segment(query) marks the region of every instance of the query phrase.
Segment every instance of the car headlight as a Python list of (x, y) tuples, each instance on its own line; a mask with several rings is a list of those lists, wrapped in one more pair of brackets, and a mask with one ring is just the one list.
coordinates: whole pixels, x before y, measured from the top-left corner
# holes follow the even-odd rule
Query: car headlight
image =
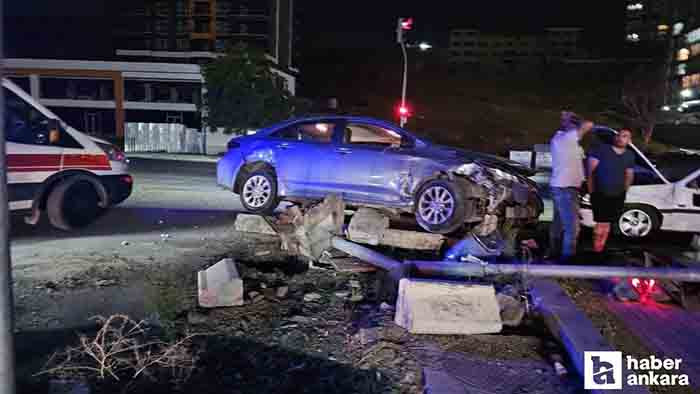
[(512, 182), (517, 181), (517, 177), (510, 174), (497, 168), (484, 167), (476, 163), (468, 163), (460, 166), (453, 170), (456, 174), (463, 175), (469, 177), (477, 176), (481, 173), (485, 172), (490, 175), (496, 181), (508, 181)]
[(466, 176), (468, 177), (481, 171), (481, 166), (475, 163), (468, 163), (460, 166), (453, 170), (453, 172), (457, 174)]

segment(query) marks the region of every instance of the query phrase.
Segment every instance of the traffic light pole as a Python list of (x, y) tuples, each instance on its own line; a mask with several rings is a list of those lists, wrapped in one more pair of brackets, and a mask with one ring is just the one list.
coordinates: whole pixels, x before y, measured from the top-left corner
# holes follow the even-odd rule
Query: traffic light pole
[[(14, 314), (9, 234), (10, 221), (9, 216), (7, 188), (7, 175), (4, 121), (4, 89), (0, 93), (0, 394), (12, 394), (16, 393), (15, 380), (14, 322)], [(2, 46), (4, 26), (0, 25), (0, 61), (4, 58)], [(0, 0), (0, 20), (2, 20), (2, 0)], [(0, 62), (0, 77), (2, 76), (3, 70)]]
[[(403, 57), (403, 72), (402, 89), (401, 104), (401, 108), (406, 108), (406, 99), (407, 81), (408, 63), (406, 46), (404, 42), (401, 42), (400, 45), (402, 49)], [(400, 119), (400, 126), (403, 128), (407, 121), (407, 117), (403, 114)]]

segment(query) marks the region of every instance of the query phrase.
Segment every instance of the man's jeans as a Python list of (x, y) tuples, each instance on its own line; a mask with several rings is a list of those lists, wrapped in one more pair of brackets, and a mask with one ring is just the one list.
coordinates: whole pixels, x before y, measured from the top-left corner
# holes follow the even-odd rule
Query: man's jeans
[(577, 240), (579, 233), (579, 205), (580, 205), (578, 188), (566, 188), (552, 187), (551, 189), (553, 204), (553, 220), (550, 229), (550, 255), (566, 258), (570, 257), (576, 254)]

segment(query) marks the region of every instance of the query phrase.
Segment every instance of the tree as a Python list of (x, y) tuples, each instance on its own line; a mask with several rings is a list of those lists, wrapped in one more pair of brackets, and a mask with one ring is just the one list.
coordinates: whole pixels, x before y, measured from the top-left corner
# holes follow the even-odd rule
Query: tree
[(286, 88), (280, 77), (271, 70), (272, 64), (262, 52), (249, 49), (242, 45), (234, 48), (224, 56), (217, 59), (205, 67), (204, 74), (207, 91), (204, 98), (207, 113), (206, 124), (214, 129), (223, 128), (225, 133), (239, 133), (251, 129), (256, 129), (275, 122), (289, 118), (294, 111), (295, 99)]
[(639, 66), (631, 73), (626, 76), (623, 86), (622, 100), (626, 113), (622, 115), (635, 126), (641, 128), (645, 144), (650, 142), (653, 135), (655, 125), (658, 119), (664, 99), (665, 91), (665, 85), (663, 68), (654, 66)]

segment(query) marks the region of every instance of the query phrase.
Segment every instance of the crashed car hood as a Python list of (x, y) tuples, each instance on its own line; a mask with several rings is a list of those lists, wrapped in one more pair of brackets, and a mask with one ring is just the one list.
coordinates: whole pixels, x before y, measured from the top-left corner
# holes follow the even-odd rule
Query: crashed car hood
[(418, 155), (438, 161), (447, 165), (452, 165), (456, 166), (467, 163), (475, 162), (488, 167), (497, 168), (508, 173), (515, 174), (525, 177), (532, 177), (536, 172), (532, 169), (517, 162), (489, 154), (459, 149), (445, 146), (435, 145), (429, 145), (415, 151)]

